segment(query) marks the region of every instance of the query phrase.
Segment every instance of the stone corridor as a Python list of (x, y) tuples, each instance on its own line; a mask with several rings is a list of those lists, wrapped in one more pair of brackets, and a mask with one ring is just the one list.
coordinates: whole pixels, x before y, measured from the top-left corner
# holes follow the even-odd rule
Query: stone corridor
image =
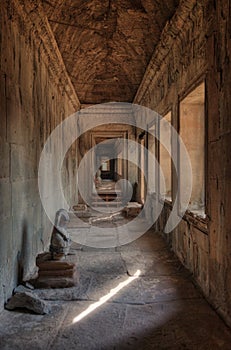
[[(231, 230), (230, 226), (231, 192), (231, 0), (0, 0), (0, 7), (0, 320), (0, 350), (136, 349), (203, 350), (231, 349)], [(8, 311), (16, 301), (24, 304), (26, 296), (52, 310), (44, 316), (22, 311)], [(50, 289), (34, 289), (29, 294), (14, 291), (33, 283)], [(68, 261), (62, 260), (70, 248), (69, 233), (73, 242)], [(93, 211), (110, 216), (110, 220), (93, 216)], [(77, 223), (77, 210), (84, 211), (82, 222)], [(50, 257), (39, 265), (40, 256)]]
[[(68, 260), (77, 262), (80, 275), (80, 281), (77, 287), (58, 289), (34, 289), (34, 293), (51, 305), (51, 313), (43, 316), (20, 311), (3, 311), (0, 321), (0, 350), (7, 350), (58, 350), (65, 349), (69, 350), (138, 349), (175, 349), (202, 350), (230, 349), (231, 339), (231, 332), (207, 302), (194, 284), (190, 274), (168, 248), (161, 235), (150, 229), (146, 234), (132, 243), (116, 248), (100, 249), (92, 248), (73, 243)], [(70, 227), (74, 228), (73, 220)]]

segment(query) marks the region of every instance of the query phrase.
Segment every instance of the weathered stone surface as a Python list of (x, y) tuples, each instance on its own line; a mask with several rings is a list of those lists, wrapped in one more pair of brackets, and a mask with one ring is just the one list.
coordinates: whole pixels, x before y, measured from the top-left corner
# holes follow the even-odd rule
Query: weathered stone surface
[(42, 275), (37, 278), (33, 283), (36, 289), (37, 288), (69, 288), (74, 286), (78, 284), (79, 276), (78, 272), (73, 272), (72, 271), (71, 276), (44, 276)]
[(23, 285), (20, 285), (15, 288), (14, 289), (13, 294), (26, 292), (30, 292), (34, 290), (34, 288), (32, 285), (31, 288), (29, 288)]
[[(205, 132), (206, 143), (205, 147), (206, 211), (207, 216), (206, 220), (186, 216), (179, 226), (172, 232), (165, 236), (184, 265), (191, 270), (206, 295), (223, 317), (231, 324), (230, 310), (231, 304), (231, 294), (227, 274), (231, 261), (230, 256), (227, 252), (231, 245), (230, 224), (229, 212), (230, 208), (229, 192), (230, 186), (230, 118), (229, 119), (231, 109), (230, 102), (230, 62), (231, 48), (229, 31), (230, 15), (227, 2), (219, 0), (217, 4), (207, 0), (200, 2), (193, 0), (181, 1), (176, 12), (163, 31), (159, 42), (147, 68), (146, 72), (137, 92), (134, 102), (149, 107), (163, 115), (168, 111), (172, 111), (172, 123), (175, 130), (180, 130), (179, 119), (179, 102), (205, 79), (206, 87), (205, 120), (206, 125)], [(159, 218), (158, 229), (164, 230), (171, 208), (166, 205)], [(177, 193), (178, 189), (177, 176), (173, 175), (173, 198)], [(173, 145), (173, 153), (177, 154), (177, 145)]]
[[(1, 112), (0, 151), (1, 228), (0, 239), (0, 311), (17, 283), (32, 276), (35, 271), (35, 258), (38, 253), (45, 250), (50, 239), (51, 225), (41, 206), (37, 183), (37, 175), (40, 153), (48, 136), (57, 125), (80, 107), (71, 79), (83, 103), (92, 103), (113, 100), (132, 101), (154, 48), (154, 53), (136, 96), (134, 102), (150, 107), (162, 114), (171, 110), (174, 129), (179, 130), (179, 101), (204, 79), (206, 87), (206, 189), (207, 221), (186, 215), (180, 225), (166, 237), (183, 264), (190, 269), (206, 295), (223, 317), (231, 324), (230, 252), (231, 248), (230, 213), (230, 133), (231, 129), (230, 68), (230, 2), (225, 0), (212, 1), (178, 0), (155, 1), (147, 0), (104, 2), (96, 0), (69, 2), (54, 0), (44, 2), (25, 0), (1, 0), (0, 35), (0, 108)], [(144, 241), (143, 248), (132, 245), (136, 251), (120, 261), (121, 255), (111, 256), (106, 267), (106, 272), (121, 275), (128, 270), (131, 275), (140, 267), (145, 277), (178, 274), (177, 265), (174, 259), (163, 254), (163, 259), (157, 254), (154, 258), (148, 254), (156, 250), (154, 242), (150, 246)], [(70, 200), (70, 207), (77, 203), (76, 182), (77, 154), (83, 156), (91, 146), (89, 133), (81, 138), (80, 143), (72, 146), (65, 159), (62, 174), (64, 193)], [(80, 258), (83, 268), (92, 273), (97, 273), (98, 263), (102, 274), (102, 266), (107, 260), (107, 255), (95, 257), (90, 267), (85, 256)], [(157, 225), (162, 232), (171, 209), (166, 205)], [(91, 127), (92, 121), (86, 113), (79, 124), (80, 132), (86, 126)], [(120, 119), (130, 123), (135, 119), (130, 112), (120, 113)], [(128, 165), (128, 177), (137, 180), (136, 170)], [(135, 139), (136, 130), (119, 128)], [(173, 198), (177, 192), (177, 178), (173, 177)], [(178, 348), (190, 346), (183, 336), (183, 344), (176, 342)], [(226, 344), (215, 340), (213, 346), (226, 348)], [(116, 249), (116, 253), (130, 251), (126, 246)], [(112, 124), (103, 127), (111, 134)], [(154, 284), (150, 297), (157, 295)], [(168, 288), (170, 278), (162, 284)], [(199, 348), (199, 341), (190, 345)], [(131, 230), (139, 232), (139, 225)], [(43, 7), (50, 21), (49, 26)], [(51, 187), (50, 192), (54, 194), (55, 188)]]
[(128, 217), (135, 217), (139, 215), (142, 209), (142, 205), (140, 203), (134, 202), (130, 202), (132, 203), (128, 203), (128, 204), (123, 210), (123, 211), (127, 218)]
[(123, 274), (126, 272), (126, 268), (122, 261), (121, 260), (120, 254), (115, 252), (113, 255), (111, 252), (101, 252), (85, 251), (80, 255), (79, 266), (81, 266), (82, 271), (94, 272), (97, 271), (98, 273), (101, 268), (101, 273), (106, 274)]
[[(1, 154), (0, 159), (1, 222), (0, 245), (0, 295), (0, 311), (17, 284), (31, 278), (35, 272), (35, 258), (38, 253), (45, 250), (50, 239), (51, 225), (42, 208), (38, 188), (37, 174), (40, 154), (46, 140), (50, 133), (61, 121), (79, 108), (79, 102), (66, 71), (52, 32), (39, 4), (35, 5), (34, 1), (14, 1), (2, 0), (0, 6), (0, 29), (1, 33), (0, 48), (0, 107), (1, 111), (0, 150)], [(71, 169), (76, 169), (76, 147), (76, 143), (68, 155), (72, 160), (65, 163), (66, 170), (63, 174), (64, 193), (71, 196), (69, 180), (73, 173), (73, 185), (75, 181), (75, 176)], [(4, 202), (4, 211), (2, 207)]]
[(51, 303), (52, 311), (50, 314), (42, 315), (36, 315), (32, 313), (11, 312), (4, 310), (1, 315), (0, 332), (0, 346), (1, 350), (17, 350), (30, 350), (32, 349), (41, 350), (49, 348), (57, 334), (57, 331), (62, 324), (63, 319), (67, 311), (61, 303)]
[[(154, 276), (151, 272), (153, 268), (149, 263), (151, 253), (147, 244), (157, 248), (152, 251), (153, 259), (158, 255), (158, 247), (167, 246), (162, 237), (151, 231), (136, 241), (136, 245), (132, 244), (124, 250), (128, 256), (122, 257), (128, 261), (134, 249), (138, 253), (146, 249), (148, 254), (144, 254), (144, 265), (148, 266), (150, 274), (133, 279), (125, 272), (121, 273), (110, 274), (102, 267), (114, 264), (114, 271), (120, 271), (122, 256), (118, 257), (118, 253), (114, 251), (109, 254), (104, 254), (99, 251), (89, 255), (88, 261), (85, 260), (86, 252), (78, 251), (78, 255), (85, 257), (79, 267), (87, 271), (87, 263), (90, 269), (93, 262), (94, 270), (81, 275), (79, 286), (65, 289), (35, 290), (32, 293), (45, 300), (49, 300), (53, 311), (46, 316), (4, 311), (0, 318), (0, 346), (1, 350), (17, 349), (21, 350), (38, 349), (93, 349), (173, 349), (204, 350), (208, 348), (229, 350), (231, 339), (230, 331), (193, 285), (188, 275), (180, 273), (163, 276)], [(156, 270), (160, 270), (164, 262), (158, 259)], [(172, 256), (166, 252), (165, 260), (171, 260)], [(105, 256), (103, 261), (99, 255)], [(115, 259), (110, 258), (114, 255)]]
[(37, 266), (39, 267), (39, 272), (46, 271), (51, 271), (70, 270), (75, 269), (76, 265), (74, 263), (66, 261), (59, 261), (47, 260), (49, 261), (37, 262)]
[(56, 212), (54, 225), (51, 237), (51, 240), (49, 250), (51, 252), (51, 256), (52, 260), (58, 260), (62, 259), (62, 255), (64, 258), (69, 252), (71, 244), (71, 240), (70, 239), (68, 230), (66, 228), (70, 220), (70, 219), (69, 215), (67, 211), (63, 209), (60, 209)]
[(44, 7), (61, 53), (77, 93), (82, 104), (92, 104), (113, 101), (127, 101), (131, 102), (140, 83), (144, 72), (166, 22), (171, 18), (179, 2), (178, 0), (153, 1), (149, 0), (141, 1), (134, 1), (126, 0), (114, 2), (103, 2), (96, 0), (88, 1), (87, 7), (84, 0), (78, 0), (73, 7), (59, 0), (51, 2), (45, 2)]
[(34, 292), (38, 297), (44, 300), (56, 301), (60, 301), (89, 300), (89, 296), (88, 291), (92, 283), (92, 279), (93, 277), (91, 273), (85, 272), (79, 275), (79, 283), (73, 287), (63, 288), (48, 288), (44, 289), (40, 288), (39, 289), (35, 289)]
[(155, 256), (153, 253), (139, 252), (121, 252), (121, 255), (126, 265), (128, 272), (131, 276), (135, 274), (137, 270), (140, 270), (142, 276), (152, 275), (153, 276), (166, 276), (179, 273), (181, 266), (178, 259), (172, 254), (164, 250), (165, 251), (155, 252)]
[[(127, 339), (128, 343), (123, 342), (125, 349), (132, 349), (136, 348), (149, 349), (172, 349), (176, 350), (181, 349), (206, 349), (207, 347), (217, 349), (221, 348), (229, 350), (229, 339), (220, 335), (221, 328), (217, 323), (220, 318), (207, 307), (207, 303), (202, 299), (191, 302), (191, 300), (166, 302), (139, 306), (131, 305), (127, 305), (126, 316), (124, 323), (124, 331), (125, 339)], [(229, 332), (227, 328), (224, 333), (229, 337)]]
[(80, 212), (78, 211), (82, 212), (85, 212), (87, 209), (87, 205), (85, 204), (77, 204), (79, 205), (75, 205), (74, 204), (73, 209), (75, 212)]
[(34, 294), (30, 292), (26, 291), (17, 291), (7, 303), (5, 307), (8, 310), (13, 310), (18, 308), (22, 309), (27, 309), (37, 314), (46, 314), (50, 313), (51, 310), (49, 304), (39, 298)]
[[(51, 258), (50, 253), (45, 253), (38, 256), (37, 260), (38, 272), (38, 278), (30, 282), (37, 288), (65, 288), (72, 287), (78, 284), (79, 278), (79, 273), (77, 267), (77, 263), (69, 261), (55, 260), (50, 260)], [(73, 254), (74, 259), (75, 254)]]

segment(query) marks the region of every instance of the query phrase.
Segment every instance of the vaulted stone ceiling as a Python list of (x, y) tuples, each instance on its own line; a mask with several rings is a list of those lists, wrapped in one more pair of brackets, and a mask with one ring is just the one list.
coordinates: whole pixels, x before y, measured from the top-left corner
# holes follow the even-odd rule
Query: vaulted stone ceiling
[(81, 103), (86, 104), (93, 104), (112, 101), (119, 101), (132, 102), (162, 31), (166, 23), (173, 15), (180, 0), (60, 0), (43, 0), (44, 8), (47, 15), (66, 67)]

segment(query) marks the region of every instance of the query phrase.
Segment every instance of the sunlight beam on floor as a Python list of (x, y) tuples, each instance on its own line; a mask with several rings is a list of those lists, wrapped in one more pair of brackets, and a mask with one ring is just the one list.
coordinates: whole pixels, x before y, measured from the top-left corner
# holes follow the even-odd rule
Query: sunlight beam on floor
[(84, 311), (77, 316), (73, 319), (72, 324), (74, 324), (78, 322), (84, 318), (95, 310), (99, 307), (105, 303), (115, 295), (121, 290), (132, 282), (139, 277), (139, 276), (141, 272), (140, 270), (137, 270), (135, 274), (132, 276), (128, 277), (128, 278), (126, 281), (119, 283), (120, 284), (116, 287), (110, 290), (110, 292), (104, 296), (99, 299), (99, 301), (92, 304)]

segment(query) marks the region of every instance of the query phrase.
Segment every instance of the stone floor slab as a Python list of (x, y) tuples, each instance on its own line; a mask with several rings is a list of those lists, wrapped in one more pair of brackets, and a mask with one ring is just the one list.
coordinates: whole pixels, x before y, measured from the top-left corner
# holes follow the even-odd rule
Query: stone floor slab
[[(192, 282), (190, 275), (181, 265), (173, 253), (168, 251), (166, 244), (160, 236), (149, 230), (145, 235), (128, 245), (107, 250), (102, 249), (86, 248), (80, 244), (74, 243), (71, 250), (72, 255), (67, 259), (77, 263), (80, 279), (78, 286), (71, 288), (59, 289), (33, 290), (38, 296), (49, 303), (51, 307), (51, 314), (45, 315), (36, 315), (23, 312), (5, 311), (0, 316), (0, 350), (66, 350), (112, 350), (135, 349), (139, 350), (148, 349), (199, 350), (218, 349), (229, 350), (231, 342), (231, 332), (204, 299)], [(140, 275), (136, 277), (137, 270), (140, 270)]]

